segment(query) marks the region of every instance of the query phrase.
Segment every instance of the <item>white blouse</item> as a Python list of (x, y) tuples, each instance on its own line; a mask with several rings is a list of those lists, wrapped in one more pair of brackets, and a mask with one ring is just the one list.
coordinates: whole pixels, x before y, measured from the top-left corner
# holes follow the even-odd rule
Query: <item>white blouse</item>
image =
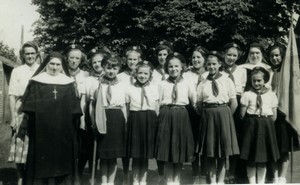
[(216, 80), (219, 92), (218, 96), (216, 98), (213, 94), (212, 87), (212, 81), (207, 79), (204, 79), (199, 85), (197, 89), (198, 101), (202, 102), (211, 103), (217, 103), (219, 104), (228, 103), (230, 99), (235, 98), (236, 98), (236, 93), (235, 86), (233, 82), (233, 81), (223, 74), (222, 75), (222, 76), (217, 79)]
[(80, 72), (74, 76), (71, 77), (75, 80), (77, 89), (80, 95), (87, 93), (85, 91), (85, 87), (86, 77), (88, 77), (88, 76), (87, 72), (86, 72), (82, 70), (80, 70)]
[[(130, 75), (126, 72), (121, 72), (123, 73), (119, 73), (117, 76), (118, 80), (126, 86), (133, 85), (131, 84), (136, 82), (136, 79), (134, 78), (132, 79), (131, 75)], [(134, 82), (131, 82), (131, 78), (133, 81)]]
[[(163, 82), (162, 77), (163, 77), (162, 74), (157, 71), (157, 69), (154, 69), (152, 74), (152, 78), (151, 82), (154, 83), (159, 84), (162, 80)], [(170, 76), (166, 73), (163, 75), (165, 75), (165, 79), (166, 79)]]
[(188, 83), (188, 81), (184, 79), (183, 79), (177, 83), (177, 89), (178, 95), (177, 100), (174, 104), (172, 100), (172, 94), (174, 85), (175, 84), (167, 80), (162, 81), (159, 86), (160, 96), (160, 104), (163, 105), (185, 105), (189, 104), (189, 99), (193, 105), (194, 106), (195, 106), (197, 99), (195, 88), (193, 85), (193, 84)]
[[(242, 95), (244, 91), (245, 85), (246, 87), (247, 78), (247, 74), (246, 69), (240, 66), (237, 66), (234, 72), (232, 73), (234, 78), (234, 82), (236, 90), (237, 95)], [(229, 74), (224, 71), (224, 72), (221, 73), (224, 74), (228, 75), (229, 78)]]
[(150, 110), (155, 110), (159, 99), (159, 95), (158, 86), (154, 84), (149, 84), (149, 85), (144, 87), (145, 89), (145, 95), (147, 98), (149, 103), (148, 105), (145, 97), (143, 97), (143, 107), (141, 107), (141, 102), (142, 98), (141, 96), (142, 88), (134, 85), (132, 85), (127, 89), (126, 96), (126, 103), (130, 103), (130, 111)]
[(85, 93), (88, 100), (93, 100), (97, 97), (94, 97), (96, 92), (98, 89), (99, 85), (99, 81), (98, 77), (90, 76), (85, 79)]
[(33, 75), (38, 68), (39, 66), (40, 65), (36, 63), (31, 66), (31, 67), (26, 64), (24, 64), (13, 69), (10, 80), (9, 84), (9, 88), (8, 93), (10, 95), (18, 96), (22, 96), (23, 95), (28, 84), (29, 80)]
[(263, 94), (261, 94), (262, 100), (262, 112), (259, 111), (261, 110), (257, 108), (256, 105), (257, 94), (255, 92), (251, 91), (246, 91), (242, 96), (240, 101), (242, 106), (246, 106), (247, 108), (247, 112), (248, 114), (263, 115), (273, 115), (273, 113), (272, 109), (278, 107), (278, 100), (275, 94), (275, 93), (270, 90), (269, 91)]

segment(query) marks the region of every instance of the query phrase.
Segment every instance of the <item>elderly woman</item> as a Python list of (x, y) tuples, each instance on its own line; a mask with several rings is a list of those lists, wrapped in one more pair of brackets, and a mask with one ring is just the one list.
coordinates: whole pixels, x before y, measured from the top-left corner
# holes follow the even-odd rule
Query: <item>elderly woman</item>
[(73, 184), (75, 171), (75, 155), (75, 137), (74, 120), (82, 115), (80, 107), (79, 100), (76, 96), (74, 80), (68, 76), (69, 72), (65, 61), (62, 55), (53, 51), (46, 58), (32, 78), (27, 88), (23, 98), (23, 111), (29, 116), (28, 127), (29, 142), (28, 159), (26, 169), (26, 184)]
[(17, 166), (18, 174), (18, 184), (22, 184), (22, 179), (24, 171), (24, 164), (26, 163), (28, 144), (28, 137), (26, 136), (22, 139), (16, 137), (19, 131), (20, 127), (22, 121), (26, 121), (27, 117), (20, 111), (21, 103), (21, 99), (27, 86), (29, 80), (37, 69), (39, 65), (37, 64), (37, 60), (39, 55), (38, 48), (36, 44), (32, 42), (26, 42), (22, 47), (20, 51), (21, 61), (22, 59), (22, 65), (15, 68), (12, 72), (9, 84), (9, 93), (8, 91), (9, 96), (11, 117), (11, 126), (13, 133), (12, 141), (11, 144), (10, 153), (8, 161), (11, 162), (15, 162)]

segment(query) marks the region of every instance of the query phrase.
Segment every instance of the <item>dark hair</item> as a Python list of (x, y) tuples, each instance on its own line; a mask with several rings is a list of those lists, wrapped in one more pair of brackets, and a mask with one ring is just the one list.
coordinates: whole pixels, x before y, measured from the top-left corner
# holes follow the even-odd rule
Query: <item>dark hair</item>
[(265, 83), (266, 83), (268, 82), (270, 78), (270, 74), (265, 68), (261, 67), (254, 67), (251, 71), (251, 78), (252, 80), (252, 76), (259, 73), (263, 73), (263, 78)]
[(136, 66), (136, 70), (135, 68), (136, 71), (135, 71), (137, 75), (139, 69), (143, 67), (149, 67), (150, 69), (150, 77), (149, 82), (152, 78), (153, 70), (154, 68), (152, 64), (151, 63), (151, 62), (145, 60), (138, 62)]
[(163, 50), (167, 50), (168, 54), (172, 53), (173, 51), (173, 47), (171, 43), (166, 41), (160, 41), (156, 47), (155, 49), (155, 53), (158, 54), (159, 51)]
[(62, 66), (64, 73), (68, 76), (70, 76), (70, 73), (69, 72), (67, 63), (63, 55), (58, 52), (50, 52), (46, 57), (37, 70), (34, 74), (33, 76), (35, 76), (42, 72), (46, 68), (47, 64), (52, 60), (50, 59), (56, 58), (60, 59), (62, 64)]
[(111, 66), (112, 67), (118, 67), (122, 68), (121, 67), (123, 63), (123, 62), (122, 58), (117, 55), (113, 54), (111, 55), (110, 55), (104, 58), (101, 64), (102, 68), (103, 67), (107, 65)]
[(141, 58), (143, 53), (140, 47), (138, 46), (131, 46), (127, 48), (126, 49), (126, 53), (125, 51), (126, 59), (131, 52), (136, 52), (140, 54), (140, 58)]
[(217, 51), (209, 51), (207, 55), (206, 63), (207, 61), (209, 57), (209, 56), (213, 56), (217, 58), (219, 63), (223, 63), (223, 56)]
[(168, 70), (168, 66), (170, 61), (175, 58), (179, 60), (181, 62), (183, 70), (182, 68), (182, 72), (184, 72), (186, 67), (186, 61), (184, 57), (180, 53), (176, 52), (172, 53), (171, 53), (167, 56), (165, 66), (164, 64), (165, 70), (168, 74), (169, 73)]
[(223, 48), (224, 54), (225, 55), (228, 51), (230, 48), (236, 48), (238, 52), (238, 60), (241, 55), (241, 47), (237, 44), (233, 42), (232, 42), (230, 43), (225, 44)]
[(274, 65), (271, 61), (270, 59), (272, 50), (277, 49), (279, 49), (280, 55), (282, 59), (283, 60), (286, 50), (286, 49), (285, 45), (284, 45), (280, 43), (274, 43), (274, 44), (270, 46), (267, 50), (267, 54), (268, 60), (267, 60), (269, 65), (271, 66), (273, 70), (276, 69), (280, 70), (281, 66), (282, 63), (278, 65)]
[(87, 57), (83, 48), (79, 45), (75, 44), (72, 44), (68, 46), (64, 51), (65, 52), (63, 52), (66, 57), (67, 62), (68, 60), (69, 54), (71, 51), (78, 50), (81, 52), (81, 59), (80, 63), (83, 63), (87, 61)]
[(29, 48), (30, 47), (35, 49), (37, 55), (36, 59), (38, 58), (42, 59), (41, 58), (38, 47), (35, 42), (31, 41), (27, 41), (29, 42), (24, 43), (22, 47), (21, 48), (19, 54), (20, 52), (20, 58), (22, 62), (22, 64), (25, 64), (25, 60), (24, 56), (25, 52), (25, 48)]

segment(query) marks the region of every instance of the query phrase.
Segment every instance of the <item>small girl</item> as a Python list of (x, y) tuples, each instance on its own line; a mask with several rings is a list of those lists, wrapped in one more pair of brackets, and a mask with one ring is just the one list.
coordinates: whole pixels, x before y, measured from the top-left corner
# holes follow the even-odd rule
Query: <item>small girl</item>
[(200, 137), (196, 148), (198, 152), (206, 157), (207, 170), (210, 178), (210, 183), (216, 184), (218, 175), (218, 184), (224, 184), (225, 169), (225, 165), (227, 169), (229, 164), (228, 157), (234, 155), (239, 154), (239, 149), (237, 141), (233, 117), (232, 115), (237, 106), (235, 87), (232, 81), (227, 76), (222, 74), (219, 72), (222, 62), (222, 57), (217, 51), (213, 51), (208, 54), (206, 61), (206, 67), (209, 73), (206, 79), (201, 82), (198, 87), (197, 92), (199, 104), (199, 112), (201, 112), (200, 130), (199, 135)]
[(100, 50), (92, 49), (88, 56), (88, 60), (89, 58), (88, 64), (92, 70), (90, 76), (85, 79), (85, 93), (82, 94), (81, 105), (83, 105), (84, 115), (84, 122), (81, 122), (80, 131), (80, 150), (78, 162), (78, 167), (79, 175), (82, 176), (83, 171), (87, 161), (89, 161), (89, 169), (91, 173), (92, 167), (93, 141), (94, 141), (93, 132), (91, 126), (91, 122), (89, 114), (89, 106), (91, 102), (91, 99), (94, 95), (94, 93), (97, 89), (99, 84), (99, 80), (103, 77), (104, 71), (101, 64), (103, 60), (108, 54), (107, 52), (101, 49)]
[(123, 84), (118, 80), (117, 75), (119, 71), (122, 64), (122, 61), (120, 57), (113, 55), (103, 60), (102, 64), (105, 74), (100, 80), (98, 91), (95, 92), (93, 97), (89, 98), (95, 102), (90, 104), (90, 114), (92, 123), (94, 127), (96, 127), (99, 132), (98, 139), (97, 155), (100, 159), (100, 168), (102, 183), (104, 185), (113, 185), (116, 173), (117, 167), (117, 158), (125, 156), (125, 116), (121, 109), (125, 106), (125, 89)]
[[(242, 132), (242, 123), (240, 119), (240, 104), (239, 104), (242, 93), (243, 94), (247, 79), (247, 74), (245, 69), (238, 65), (236, 65), (236, 63), (240, 57), (241, 49), (239, 45), (233, 42), (226, 44), (223, 49), (224, 51), (224, 69), (223, 67), (224, 74), (228, 76), (234, 83), (236, 92), (236, 96), (238, 104), (236, 111), (233, 114), (238, 142), (238, 143), (240, 147)], [(239, 158), (239, 156), (234, 156), (230, 157), (230, 167), (227, 174), (228, 182), (228, 183), (232, 184), (236, 183), (236, 180), (244, 178), (245, 180), (246, 176), (246, 168), (242, 161)], [(236, 166), (238, 166), (238, 171), (236, 171)]]
[(136, 82), (127, 89), (126, 100), (128, 104), (128, 109), (130, 110), (127, 124), (128, 128), (127, 155), (129, 158), (133, 158), (132, 168), (133, 172), (133, 185), (146, 185), (147, 172), (148, 168), (148, 159), (154, 158), (154, 151), (155, 135), (157, 124), (157, 116), (158, 104), (159, 96), (158, 87), (150, 82), (152, 74), (153, 69), (151, 64), (147, 61), (142, 61), (137, 64), (136, 73)]
[[(197, 87), (199, 84), (203, 79), (203, 75), (205, 71), (204, 63), (205, 61), (206, 55), (208, 52), (205, 48), (201, 46), (197, 46), (193, 51), (191, 61), (192, 65), (188, 71), (184, 73), (183, 74), (183, 78), (188, 81), (188, 82), (194, 86), (194, 91), (196, 92)], [(191, 104), (188, 104), (187, 109), (188, 110), (191, 122), (194, 139), (194, 143), (198, 141), (199, 133), (199, 123), (200, 117)], [(192, 161), (193, 180), (193, 184), (198, 184), (200, 183), (199, 174), (199, 155), (195, 153), (195, 158), (193, 162)], [(203, 164), (201, 165), (202, 169), (203, 169), (204, 165)], [(202, 173), (205, 171), (203, 170), (201, 172)], [(203, 161), (202, 159), (201, 162)]]
[(251, 78), (252, 86), (251, 90), (245, 92), (241, 99), (241, 117), (244, 118), (244, 129), (242, 146), (241, 151), (241, 159), (247, 160), (247, 174), (250, 185), (257, 183), (262, 184), (265, 182), (266, 170), (266, 162), (275, 162), (280, 158), (279, 154), (275, 132), (274, 123), (276, 119), (276, 112), (278, 101), (276, 96), (274, 92), (264, 86), (270, 80), (270, 75), (268, 71), (262, 67), (255, 67), (251, 72)]
[(176, 52), (168, 55), (166, 59), (166, 72), (170, 75), (167, 79), (161, 82), (160, 87), (160, 111), (158, 119), (159, 126), (157, 135), (156, 146), (156, 156), (157, 160), (165, 162), (165, 173), (168, 185), (179, 185), (180, 181), (180, 175), (183, 162), (191, 162), (194, 155), (194, 142), (191, 127), (189, 116), (186, 108), (184, 107), (191, 101), (195, 108), (196, 102), (196, 94), (193, 86), (188, 83), (188, 82), (181, 77), (185, 66), (185, 60), (181, 54)]
[(137, 63), (141, 61), (142, 54), (142, 50), (137, 46), (133, 46), (126, 49), (126, 62), (127, 68), (121, 73), (117, 76), (120, 81), (126, 85), (130, 85), (134, 84), (135, 80), (135, 75), (136, 67)]
[(165, 41), (160, 41), (158, 45), (155, 50), (157, 57), (158, 63), (159, 63), (157, 67), (156, 68), (153, 73), (153, 77), (152, 81), (155, 83), (158, 83), (168, 78), (168, 74), (165, 72), (165, 68), (166, 58), (168, 55), (169, 54), (173, 52), (173, 48), (171, 44), (169, 42)]

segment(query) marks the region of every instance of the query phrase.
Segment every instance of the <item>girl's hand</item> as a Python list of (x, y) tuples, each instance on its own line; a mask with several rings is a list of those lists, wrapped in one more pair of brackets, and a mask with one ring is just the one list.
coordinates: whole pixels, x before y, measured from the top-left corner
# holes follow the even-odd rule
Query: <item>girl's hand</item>
[(17, 129), (17, 125), (16, 121), (15, 116), (12, 116), (10, 124), (11, 128), (13, 132), (16, 132)]

